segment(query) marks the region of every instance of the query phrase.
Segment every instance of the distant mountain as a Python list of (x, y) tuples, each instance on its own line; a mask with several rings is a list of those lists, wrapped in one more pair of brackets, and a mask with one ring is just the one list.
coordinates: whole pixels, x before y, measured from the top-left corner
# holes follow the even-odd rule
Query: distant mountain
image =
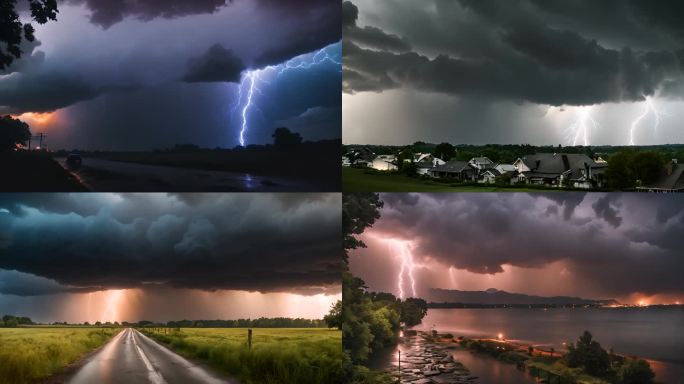
[(546, 305), (553, 306), (586, 305), (598, 306), (611, 305), (619, 305), (620, 303), (614, 299), (600, 300), (565, 296), (545, 297), (515, 293), (511, 293), (504, 291), (491, 288), (484, 291), (468, 291), (437, 289), (430, 289), (428, 296), (426, 300), (432, 303), (447, 303), (473, 305)]

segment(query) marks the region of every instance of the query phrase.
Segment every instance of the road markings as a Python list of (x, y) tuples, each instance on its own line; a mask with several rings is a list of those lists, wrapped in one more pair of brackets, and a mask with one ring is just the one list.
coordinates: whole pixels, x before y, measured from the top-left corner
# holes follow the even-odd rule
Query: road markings
[(166, 384), (166, 382), (161, 374), (157, 371), (154, 368), (142, 349), (141, 349), (136, 340), (134, 331), (129, 331), (129, 336), (132, 340), (134, 345), (145, 365), (148, 371), (148, 377), (151, 382), (155, 384)]

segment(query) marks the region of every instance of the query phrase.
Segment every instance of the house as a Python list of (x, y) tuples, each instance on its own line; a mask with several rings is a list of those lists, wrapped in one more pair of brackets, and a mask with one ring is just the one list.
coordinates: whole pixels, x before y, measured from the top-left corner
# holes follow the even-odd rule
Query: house
[(486, 169), (480, 173), (478, 181), (481, 183), (492, 184), (496, 182), (498, 178), (507, 174), (514, 174), (517, 170), (515, 166), (511, 164), (498, 164), (492, 168)]
[(430, 159), (419, 162), (416, 163), (417, 170), (417, 174), (422, 176), (425, 175), (431, 176), (431, 172), (438, 166), (446, 164), (446, 162), (436, 157), (430, 156)]
[(486, 157), (476, 157), (471, 159), (468, 163), (470, 166), (479, 171), (481, 171), (492, 168), (496, 165), (493, 161)]
[(379, 155), (374, 159), (369, 166), (374, 169), (382, 171), (394, 171), (398, 170), (397, 161), (397, 156), (393, 155)]
[(373, 151), (366, 147), (351, 149), (347, 154), (343, 155), (342, 160), (342, 165), (349, 164), (348, 166), (361, 167), (369, 167), (373, 162), (376, 157), (376, 155)]
[(467, 161), (449, 161), (444, 164), (435, 166), (429, 173), (432, 177), (439, 178), (447, 178), (456, 179), (462, 181), (473, 181), (477, 180), (477, 171), (471, 167)]
[(603, 186), (603, 175), (608, 164), (604, 162), (600, 163), (595, 161), (588, 156), (584, 154), (539, 153), (539, 154), (528, 155), (518, 159), (513, 165), (516, 167), (518, 182), (522, 183), (555, 186), (560, 187), (564, 185), (568, 185), (577, 188), (582, 188), (589, 189)]
[(677, 159), (673, 159), (663, 170), (659, 178), (653, 183), (637, 187), (637, 191), (648, 192), (669, 193), (674, 192), (684, 192), (684, 166), (679, 165)]

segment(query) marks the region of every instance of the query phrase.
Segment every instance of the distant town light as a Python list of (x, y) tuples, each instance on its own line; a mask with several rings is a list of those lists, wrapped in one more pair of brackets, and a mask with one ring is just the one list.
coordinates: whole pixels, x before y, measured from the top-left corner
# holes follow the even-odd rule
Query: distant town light
[(501, 333), (499, 333), (497, 337), (499, 340), (503, 340), (503, 334)]

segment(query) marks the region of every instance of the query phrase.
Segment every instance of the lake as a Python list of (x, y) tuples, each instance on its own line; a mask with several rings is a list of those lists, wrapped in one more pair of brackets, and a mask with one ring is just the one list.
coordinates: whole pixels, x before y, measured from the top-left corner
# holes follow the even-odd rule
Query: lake
[[(563, 343), (574, 342), (586, 330), (590, 331), (596, 340), (606, 349), (613, 348), (616, 353), (628, 355), (635, 355), (649, 360), (657, 375), (657, 381), (669, 384), (684, 384), (684, 308), (576, 308), (567, 309), (430, 309), (422, 324), (414, 328), (428, 331), (434, 328), (441, 333), (451, 333), (455, 336), (478, 337), (494, 337), (501, 332), (507, 340), (532, 344), (539, 346), (551, 346), (559, 350), (565, 349)], [(496, 361), (487, 362), (481, 359), (470, 363), (473, 367), (468, 366), (468, 361), (464, 361), (463, 356), (458, 356), (473, 374), (482, 378), (491, 377), (491, 372), (477, 372), (484, 370), (501, 370)], [(481, 380), (480, 384), (487, 384), (488, 381)], [(472, 360), (473, 356), (464, 356)]]

